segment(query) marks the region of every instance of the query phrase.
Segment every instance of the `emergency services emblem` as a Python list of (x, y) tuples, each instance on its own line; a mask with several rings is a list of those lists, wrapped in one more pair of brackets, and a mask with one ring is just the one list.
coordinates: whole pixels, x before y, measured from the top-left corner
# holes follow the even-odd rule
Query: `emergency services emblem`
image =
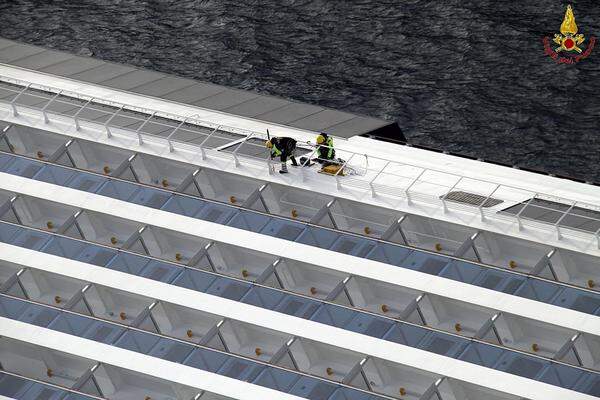
[(596, 39), (595, 37), (590, 37), (586, 48), (585, 43), (586, 40), (583, 34), (578, 33), (578, 29), (573, 10), (571, 5), (568, 5), (563, 21), (560, 27), (560, 34), (555, 34), (552, 41), (559, 47), (553, 47), (548, 36), (544, 38), (544, 42), (545, 54), (549, 56), (558, 63), (573, 64), (587, 58), (591, 53), (594, 47)]

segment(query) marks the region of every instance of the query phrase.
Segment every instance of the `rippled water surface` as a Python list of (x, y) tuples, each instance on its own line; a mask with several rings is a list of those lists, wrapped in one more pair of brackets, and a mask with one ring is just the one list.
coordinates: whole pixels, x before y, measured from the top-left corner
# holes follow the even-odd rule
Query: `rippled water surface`
[[(544, 55), (542, 38), (558, 32), (567, 3), (547, 0), (520, 2), (501, 0), (425, 1), (421, 0), (280, 0), (276, 1), (222, 0), (136, 0), (20, 1), (0, 0), (0, 36), (40, 45), (198, 79), (398, 121), (410, 141), (470, 155), (600, 181), (600, 43), (588, 58), (575, 65), (559, 65)], [(588, 43), (590, 35), (600, 35), (600, 3), (596, 0), (573, 1), (577, 22)]]

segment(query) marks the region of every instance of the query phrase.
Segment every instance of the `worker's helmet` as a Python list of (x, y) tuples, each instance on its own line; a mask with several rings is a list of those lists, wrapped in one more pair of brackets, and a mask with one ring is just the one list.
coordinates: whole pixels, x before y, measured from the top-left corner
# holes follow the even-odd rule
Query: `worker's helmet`
[(318, 135), (316, 139), (317, 143), (318, 144), (320, 145), (324, 143), (325, 141), (325, 137), (321, 134), (319, 135)]
[(265, 146), (270, 149), (271, 147), (272, 149), (273, 145), (271, 141), (269, 140), (268, 139), (265, 143)]

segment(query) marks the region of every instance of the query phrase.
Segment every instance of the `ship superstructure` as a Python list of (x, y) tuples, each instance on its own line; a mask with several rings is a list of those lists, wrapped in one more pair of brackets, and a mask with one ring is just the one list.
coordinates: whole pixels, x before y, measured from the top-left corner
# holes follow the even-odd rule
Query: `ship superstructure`
[[(0, 395), (17, 399), (258, 399), (371, 400), (590, 399), (600, 396), (600, 193), (599, 187), (367, 138), (396, 128), (386, 122), (223, 88), (2, 40), (0, 44), (0, 278)], [(323, 175), (316, 166), (292, 168), (286, 176), (279, 175), (264, 146), (268, 133), (296, 138), (300, 154), (312, 159), (316, 148), (310, 145), (319, 130), (335, 135), (337, 155), (346, 161), (340, 173)]]

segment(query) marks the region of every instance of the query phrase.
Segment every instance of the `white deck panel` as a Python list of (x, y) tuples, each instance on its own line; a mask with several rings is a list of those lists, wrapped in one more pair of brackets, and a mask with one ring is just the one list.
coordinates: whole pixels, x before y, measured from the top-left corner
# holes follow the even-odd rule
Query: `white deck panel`
[[(292, 168), (287, 176), (269, 174), (265, 162), (244, 163), (237, 168), (231, 154), (207, 150), (208, 158), (203, 159), (197, 147), (189, 145), (176, 146), (175, 152), (170, 152), (164, 140), (147, 140), (141, 146), (132, 133), (118, 128), (111, 128), (112, 137), (108, 138), (102, 124), (81, 121), (81, 130), (75, 130), (72, 118), (50, 115), (50, 123), (46, 124), (40, 112), (21, 109), (19, 115), (15, 116), (8, 105), (0, 103), (0, 119), (78, 138), (129, 149), (133, 151), (154, 155), (223, 171), (314, 191), (327, 195), (369, 203), (387, 208), (468, 226), (478, 229), (499, 233), (556, 247), (600, 256), (599, 239), (592, 234), (561, 229), (563, 237), (559, 238), (552, 224), (528, 223), (520, 230), (516, 219), (512, 217), (488, 215), (483, 220), (475, 208), (461, 209), (452, 208), (446, 211), (439, 205), (416, 198), (409, 203), (402, 198), (379, 195), (373, 198), (369, 190), (358, 190), (345, 187), (338, 189), (335, 178), (311, 171), (307, 172), (308, 179), (302, 180), (302, 168)], [(511, 205), (528, 199), (529, 196), (515, 189), (507, 189), (502, 193), (507, 201), (504, 206)], [(432, 198), (438, 198), (440, 188), (436, 186), (427, 187), (427, 184), (421, 184), (419, 188), (425, 192), (429, 191)], [(427, 179), (432, 181), (443, 179), (443, 174), (430, 173)], [(527, 173), (537, 180), (543, 178), (542, 175)], [(577, 184), (587, 189), (595, 187), (589, 185)], [(557, 180), (561, 182), (577, 183), (564, 180)], [(426, 152), (427, 156), (438, 153)], [(484, 163), (478, 163), (483, 166), (489, 166)]]
[[(339, 138), (339, 145), (349, 150), (428, 168), (437, 169), (463, 176), (515, 186), (536, 192), (546, 193), (593, 204), (600, 206), (600, 187), (529, 172), (464, 158), (360, 137), (354, 137), (346, 140)], [(141, 95), (82, 82), (4, 64), (0, 64), (0, 75), (24, 80), (65, 90), (78, 92), (85, 95), (125, 104), (129, 104), (183, 116), (198, 115), (199, 119), (219, 124), (260, 132), (270, 129), (274, 135), (284, 135), (293, 137), (300, 141), (314, 140), (315, 133), (304, 130), (231, 115), (224, 112), (213, 111), (194, 106), (190, 106)]]
[(0, 173), (0, 189), (35, 197), (49, 199), (64, 204), (139, 222), (187, 234), (259, 251), (343, 272), (352, 275), (362, 276), (385, 282), (466, 302), (582, 332), (600, 336), (600, 317), (595, 316), (499, 292), (428, 274), (335, 252), (214, 223), (183, 216), (106, 197), (12, 175)]
[(271, 399), (276, 400), (306, 400), (299, 397), (248, 383), (235, 379), (212, 373), (117, 347), (70, 335), (60, 332), (5, 318), (0, 316), (0, 335), (74, 355), (97, 361), (172, 382), (241, 400)]
[[(375, 338), (226, 299), (92, 265), (5, 244), (0, 244), (0, 253), (3, 259), (33, 268), (47, 271), (153, 298), (159, 300), (211, 313), (215, 312), (224, 317), (270, 328), (277, 331), (331, 345), (459, 380), (532, 400), (591, 400), (593, 397), (525, 378), (407, 346)], [(152, 375), (163, 368), (164, 361), (134, 353), (140, 359), (130, 357), (131, 352), (120, 354), (123, 350), (103, 350), (108, 345), (88, 346), (89, 341), (71, 336), (66, 341), (63, 333), (39, 334), (49, 330), (10, 320), (0, 317), (0, 334), (33, 343), (63, 351), (121, 366), (115, 362), (125, 362), (124, 369), (135, 364), (137, 371)], [(162, 378), (193, 386), (182, 376), (180, 381), (166, 374)], [(105, 353), (107, 357), (115, 353), (114, 358), (98, 358)], [(253, 397), (237, 397), (245, 400)], [(176, 376), (177, 368), (171, 371)]]

